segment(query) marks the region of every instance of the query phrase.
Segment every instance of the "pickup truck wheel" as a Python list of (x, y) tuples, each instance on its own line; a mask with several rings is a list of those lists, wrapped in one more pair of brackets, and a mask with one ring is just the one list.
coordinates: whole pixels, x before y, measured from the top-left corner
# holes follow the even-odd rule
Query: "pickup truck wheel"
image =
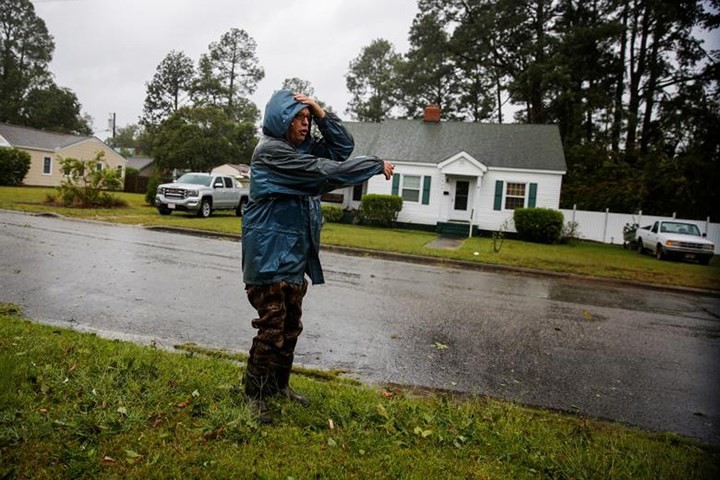
[(161, 205), (158, 207), (158, 211), (160, 215), (170, 215), (172, 212), (173, 211), (165, 206)]
[(643, 244), (641, 239), (638, 239), (637, 242), (637, 249), (638, 253), (642, 255), (644, 252)]
[(244, 216), (245, 210), (246, 207), (248, 202), (247, 198), (242, 198), (236, 210), (236, 216), (240, 217)]
[(655, 249), (655, 257), (659, 260), (664, 260), (667, 256), (664, 249), (661, 245), (657, 245)]
[(212, 212), (212, 206), (210, 200), (206, 198), (202, 200), (201, 206), (199, 210), (198, 211), (197, 216), (203, 218), (207, 218), (211, 216)]
[(712, 255), (708, 255), (710, 256), (703, 256), (699, 258), (699, 263), (702, 265), (708, 265), (712, 257)]

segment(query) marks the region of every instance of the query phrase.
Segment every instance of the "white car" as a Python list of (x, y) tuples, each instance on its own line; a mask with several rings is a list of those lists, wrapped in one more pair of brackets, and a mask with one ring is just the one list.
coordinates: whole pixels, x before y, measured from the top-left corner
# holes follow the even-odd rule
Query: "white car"
[(696, 224), (691, 223), (670, 220), (666, 221), (656, 221), (653, 225), (640, 228), (636, 230), (636, 240), (638, 252), (642, 253), (646, 250), (653, 251), (656, 257), (660, 260), (671, 257), (695, 260), (704, 265), (708, 264), (713, 256), (715, 248), (714, 244), (705, 238)]

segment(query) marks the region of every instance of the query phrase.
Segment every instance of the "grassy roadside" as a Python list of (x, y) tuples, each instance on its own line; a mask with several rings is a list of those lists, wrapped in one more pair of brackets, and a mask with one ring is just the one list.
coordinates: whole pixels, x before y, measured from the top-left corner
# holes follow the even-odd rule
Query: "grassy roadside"
[[(491, 238), (475, 237), (466, 240), (458, 250), (431, 249), (425, 246), (437, 238), (435, 233), (396, 229), (388, 229), (329, 223), (323, 227), (322, 240), (324, 244), (393, 252), (445, 259), (522, 267), (543, 270), (668, 285), (717, 290), (720, 283), (720, 258), (714, 258), (709, 266), (678, 262), (658, 261), (649, 255), (641, 255), (616, 246), (585, 242), (572, 245), (542, 245), (506, 239), (499, 253), (494, 253)], [(161, 216), (151, 207), (144, 204), (144, 195), (119, 193), (130, 205), (126, 209), (74, 209), (50, 207), (43, 204), (46, 195), (56, 190), (49, 188), (0, 187), (0, 208), (30, 212), (55, 212), (69, 217), (92, 219), (118, 223), (144, 225), (160, 225), (240, 235), (241, 221), (231, 212), (219, 212), (209, 219), (200, 219), (184, 214)]]
[(336, 379), (302, 375), (293, 376), (293, 385), (311, 398), (312, 405), (306, 409), (278, 399), (271, 402), (277, 421), (271, 426), (259, 426), (233, 388), (241, 368), (221, 355), (207, 356), (191, 351), (178, 354), (33, 323), (20, 317), (17, 307), (0, 304), (0, 478), (346, 478), (484, 478), (499, 479), (554, 478), (695, 479), (718, 478), (720, 449), (668, 434), (648, 433), (609, 423), (476, 397), (459, 399), (439, 394), (420, 399), (395, 390), (373, 389)]

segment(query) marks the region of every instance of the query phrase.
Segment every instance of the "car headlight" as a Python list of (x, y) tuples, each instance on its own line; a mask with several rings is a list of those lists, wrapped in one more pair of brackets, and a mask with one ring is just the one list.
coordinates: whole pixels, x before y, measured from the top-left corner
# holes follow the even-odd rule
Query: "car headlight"
[(714, 251), (715, 248), (713, 244), (708, 244), (710, 245), (704, 245), (704, 247), (702, 248), (712, 251)]
[(197, 197), (198, 195), (198, 190), (187, 190), (186, 192), (186, 196), (189, 197)]
[(164, 187), (160, 187), (157, 189), (157, 193), (160, 195), (164, 195), (165, 191)]
[(671, 240), (667, 240), (666, 242), (666, 246), (671, 247), (675, 245), (675, 244), (676, 243)]

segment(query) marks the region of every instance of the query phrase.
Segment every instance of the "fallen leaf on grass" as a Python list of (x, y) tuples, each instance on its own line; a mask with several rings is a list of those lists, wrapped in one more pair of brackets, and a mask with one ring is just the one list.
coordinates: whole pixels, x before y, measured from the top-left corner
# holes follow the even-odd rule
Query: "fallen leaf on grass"
[(106, 456), (100, 461), (104, 464), (111, 464), (115, 463), (115, 461), (112, 457)]
[(188, 406), (191, 402), (189, 401), (184, 401), (179, 403), (175, 406), (178, 408), (184, 408)]

